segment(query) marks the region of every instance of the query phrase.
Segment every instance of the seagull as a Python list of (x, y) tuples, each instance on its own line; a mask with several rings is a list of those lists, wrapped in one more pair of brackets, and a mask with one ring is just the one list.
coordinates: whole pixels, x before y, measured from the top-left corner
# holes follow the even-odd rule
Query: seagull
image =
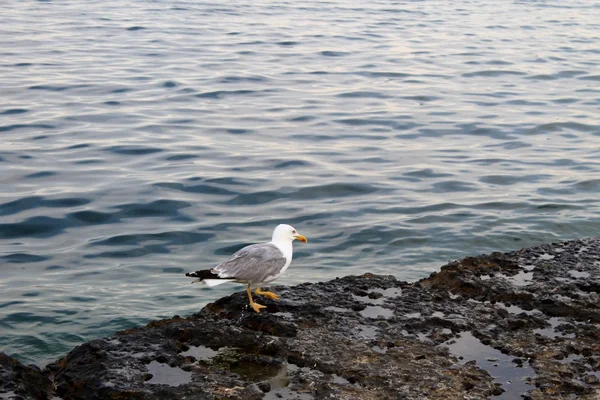
[(291, 225), (281, 224), (274, 229), (271, 242), (267, 242), (246, 246), (235, 253), (226, 261), (211, 269), (202, 270), (186, 273), (187, 277), (199, 278), (193, 282), (203, 282), (210, 287), (227, 282), (234, 282), (247, 284), (247, 290), (250, 306), (258, 313), (261, 309), (267, 307), (253, 301), (251, 290), (251, 285), (256, 285), (255, 294), (262, 295), (274, 300), (280, 299), (278, 295), (269, 291), (262, 291), (258, 285), (275, 280), (285, 272), (292, 261), (293, 250), (292, 241), (297, 240), (307, 243), (307, 238), (296, 231)]

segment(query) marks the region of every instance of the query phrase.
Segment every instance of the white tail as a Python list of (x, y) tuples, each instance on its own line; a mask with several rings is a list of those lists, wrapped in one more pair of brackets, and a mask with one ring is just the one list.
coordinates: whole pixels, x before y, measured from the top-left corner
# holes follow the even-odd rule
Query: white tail
[(205, 283), (206, 283), (207, 286), (211, 287), (219, 285), (227, 282), (231, 282), (235, 280), (231, 279), (205, 279), (201, 281)]

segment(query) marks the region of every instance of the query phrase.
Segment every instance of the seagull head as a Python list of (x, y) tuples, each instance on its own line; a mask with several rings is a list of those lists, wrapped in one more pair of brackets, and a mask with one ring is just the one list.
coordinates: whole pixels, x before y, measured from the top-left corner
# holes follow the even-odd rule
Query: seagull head
[(289, 225), (285, 224), (279, 224), (275, 229), (272, 236), (272, 241), (275, 242), (287, 241), (292, 242), (296, 239), (303, 242), (307, 242), (307, 238), (296, 231), (296, 229)]

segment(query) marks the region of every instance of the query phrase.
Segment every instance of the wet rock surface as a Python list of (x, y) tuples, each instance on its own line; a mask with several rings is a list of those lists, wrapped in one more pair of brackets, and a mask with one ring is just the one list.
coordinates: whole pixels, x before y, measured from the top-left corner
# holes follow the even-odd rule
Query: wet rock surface
[(411, 285), (389, 276), (351, 276), (327, 282), (286, 287), (270, 287), (282, 300), (259, 299), (268, 307), (259, 314), (249, 309), (246, 294), (242, 291), (216, 301), (190, 317), (155, 321), (144, 327), (118, 332), (114, 337), (87, 342), (41, 372), (32, 369), (32, 379), (46, 379), (38, 393), (15, 390), (16, 385), (32, 386), (3, 366), (15, 360), (0, 359), (0, 397), (12, 398), (117, 399), (513, 399), (596, 399), (600, 398), (600, 239), (588, 239), (540, 246), (509, 253), (470, 257), (448, 264), (429, 277)]
[(21, 398), (44, 399), (48, 398), (48, 394), (52, 391), (52, 385), (50, 379), (40, 371), (39, 367), (33, 366), (25, 366), (13, 358), (3, 353), (0, 353), (0, 398), (12, 398), (16, 399)]

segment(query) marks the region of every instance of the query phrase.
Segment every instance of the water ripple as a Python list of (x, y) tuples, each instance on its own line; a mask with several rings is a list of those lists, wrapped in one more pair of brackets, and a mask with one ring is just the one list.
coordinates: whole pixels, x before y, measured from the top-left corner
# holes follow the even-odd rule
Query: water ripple
[(70, 208), (81, 206), (88, 204), (91, 201), (88, 199), (75, 197), (71, 198), (47, 199), (40, 196), (33, 196), (31, 197), (25, 197), (6, 203), (0, 204), (0, 215), (12, 215), (30, 209), (47, 207)]
[[(279, 283), (291, 284), (371, 271), (409, 280), (421, 278), (447, 261), (465, 256), (599, 234), (600, 146), (597, 29), (597, 5), (590, 2), (515, 1), (503, 4), (503, 13), (514, 18), (491, 21), (480, 16), (497, 15), (497, 3), (414, 2), (349, 4), (342, 1), (269, 4), (242, 0), (234, 5), (183, 1), (157, 9), (157, 2), (137, 2), (126, 20), (119, 13), (123, 4), (109, 0), (86, 3), (85, 14), (76, 2), (22, 2), (20, 12), (6, 14), (2, 27), (13, 42), (1, 47), (0, 246), (0, 348), (27, 362), (48, 362), (84, 341), (162, 316), (191, 314), (208, 302), (238, 289), (231, 286), (205, 290), (189, 284), (182, 272), (214, 265), (243, 245), (269, 239), (273, 225), (288, 221), (309, 238), (309, 243), (295, 246), (295, 262)], [(561, 17), (548, 17), (549, 7), (559, 9)]]

